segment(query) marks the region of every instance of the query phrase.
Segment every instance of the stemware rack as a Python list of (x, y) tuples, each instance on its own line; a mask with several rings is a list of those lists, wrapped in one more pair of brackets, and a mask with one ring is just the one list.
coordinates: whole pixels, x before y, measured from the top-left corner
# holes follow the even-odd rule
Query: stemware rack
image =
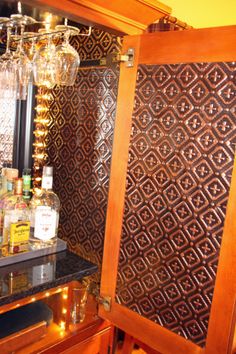
[(66, 25), (67, 21), (65, 21), (65, 25), (59, 25), (60, 29), (54, 28), (56, 29), (50, 29), (50, 24), (46, 21), (38, 21), (31, 17), (26, 15), (17, 14), (13, 14), (10, 18), (0, 17), (0, 29), (8, 26), (17, 27), (23, 25), (27, 26), (38, 25), (44, 25), (46, 30), (42, 32), (44, 33), (34, 32), (34, 34), (28, 35), (21, 37), (21, 34), (14, 36), (14, 41), (18, 41), (22, 39), (24, 41), (30, 40), (32, 39), (43, 38), (49, 36), (56, 36), (61, 35), (68, 31), (70, 32), (70, 36), (90, 36), (92, 31), (92, 27), (90, 26), (87, 33), (80, 33), (80, 29), (76, 27)]

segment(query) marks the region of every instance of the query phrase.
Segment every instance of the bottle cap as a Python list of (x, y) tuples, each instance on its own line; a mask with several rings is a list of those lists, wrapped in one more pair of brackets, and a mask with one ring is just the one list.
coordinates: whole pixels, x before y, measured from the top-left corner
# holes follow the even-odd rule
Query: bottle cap
[(31, 169), (29, 168), (24, 168), (23, 171), (22, 175), (25, 175), (23, 176), (27, 175), (31, 175)]
[(44, 166), (43, 169), (43, 176), (49, 176), (47, 177), (52, 176), (53, 176), (53, 167), (51, 166)]
[(6, 168), (5, 172), (4, 170), (5, 175), (7, 178), (7, 180), (12, 181), (16, 178), (18, 178), (18, 173), (19, 173), (18, 169), (8, 168)]

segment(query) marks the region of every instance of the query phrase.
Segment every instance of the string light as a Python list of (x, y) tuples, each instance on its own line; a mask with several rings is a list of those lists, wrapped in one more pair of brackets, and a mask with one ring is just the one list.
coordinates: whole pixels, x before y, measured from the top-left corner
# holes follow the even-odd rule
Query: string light
[(48, 132), (48, 127), (50, 122), (49, 115), (49, 105), (52, 100), (52, 95), (45, 90), (47, 89), (40, 87), (36, 96), (37, 102), (35, 109), (36, 113), (36, 117), (34, 118), (35, 128), (33, 133), (35, 137), (33, 145), (34, 147), (34, 151), (32, 156), (34, 160), (33, 171), (33, 184), (34, 190), (41, 187), (41, 179), (42, 169), (48, 156), (46, 150), (46, 139)]

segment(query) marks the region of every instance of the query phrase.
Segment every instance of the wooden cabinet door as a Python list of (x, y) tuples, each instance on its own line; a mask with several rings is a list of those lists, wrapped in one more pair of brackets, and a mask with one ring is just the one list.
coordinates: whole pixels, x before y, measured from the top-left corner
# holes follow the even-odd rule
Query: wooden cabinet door
[(235, 60), (236, 26), (228, 27), (147, 34), (139, 36), (128, 36), (124, 39), (123, 54), (131, 47), (135, 50), (134, 66), (130, 68), (123, 62), (121, 68), (109, 193), (101, 289), (101, 296), (111, 296), (111, 311), (107, 312), (101, 305), (99, 310), (101, 317), (108, 319), (116, 326), (163, 354), (191, 354), (195, 353), (218, 354), (231, 353), (233, 332), (235, 324), (235, 279), (234, 262), (236, 258), (235, 249), (236, 211), (236, 175), (233, 171), (236, 123), (235, 110)]

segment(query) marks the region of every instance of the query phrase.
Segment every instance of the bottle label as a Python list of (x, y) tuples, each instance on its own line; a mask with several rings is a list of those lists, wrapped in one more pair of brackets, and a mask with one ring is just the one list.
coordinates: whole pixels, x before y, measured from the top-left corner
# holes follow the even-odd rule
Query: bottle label
[(31, 187), (31, 176), (29, 175), (24, 175), (23, 178), (23, 198), (25, 201), (29, 201), (31, 197), (30, 191)]
[(8, 192), (12, 192), (13, 190), (13, 185), (12, 181), (8, 181), (7, 179), (7, 190)]
[(52, 189), (53, 177), (51, 176), (43, 176), (42, 181), (42, 188), (45, 189)]
[(42, 265), (34, 266), (32, 272), (32, 279), (31, 281), (33, 286), (34, 286), (45, 283), (46, 282), (53, 281), (54, 277), (54, 272), (55, 268), (53, 264), (54, 263), (48, 263)]
[(16, 253), (23, 252), (28, 250), (28, 244), (30, 232), (30, 222), (28, 221), (20, 221), (15, 223), (11, 223), (10, 228), (10, 232), (9, 249), (10, 253)]
[(49, 207), (45, 206), (38, 206), (35, 211), (35, 224), (34, 237), (41, 240), (46, 241), (50, 240), (51, 238), (55, 237), (56, 233), (57, 225), (57, 212)]
[(23, 191), (30, 191), (31, 183), (31, 176), (29, 175), (24, 175), (23, 178)]
[(9, 282), (9, 287), (10, 293), (15, 293), (16, 291), (20, 291), (27, 290), (29, 286), (29, 282), (28, 275), (27, 271), (20, 271), (18, 272), (10, 273)]

